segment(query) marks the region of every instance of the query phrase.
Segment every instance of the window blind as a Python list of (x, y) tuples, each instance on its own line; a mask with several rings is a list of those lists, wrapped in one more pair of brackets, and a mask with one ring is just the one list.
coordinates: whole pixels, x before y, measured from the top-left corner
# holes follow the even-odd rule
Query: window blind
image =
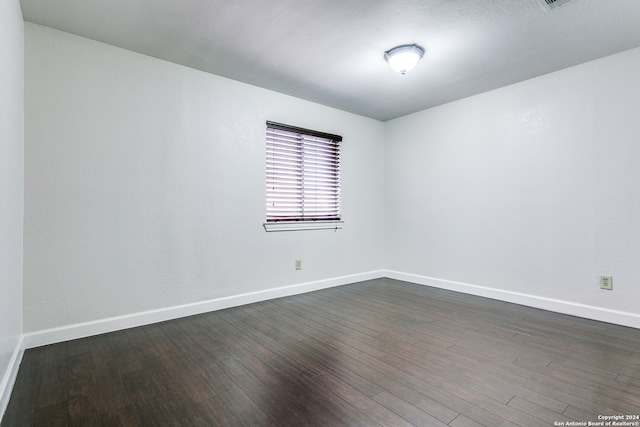
[(273, 122), (267, 122), (266, 137), (266, 222), (340, 220), (340, 150), (341, 136), (324, 133)]

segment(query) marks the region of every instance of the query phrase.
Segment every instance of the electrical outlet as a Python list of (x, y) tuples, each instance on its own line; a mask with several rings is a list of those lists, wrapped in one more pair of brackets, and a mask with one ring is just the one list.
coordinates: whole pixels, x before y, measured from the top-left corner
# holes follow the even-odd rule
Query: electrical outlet
[(612, 290), (612, 276), (608, 276), (602, 275), (599, 278), (600, 288), (606, 290)]
[(295, 263), (295, 269), (297, 270), (301, 270), (302, 268), (302, 260), (296, 260)]

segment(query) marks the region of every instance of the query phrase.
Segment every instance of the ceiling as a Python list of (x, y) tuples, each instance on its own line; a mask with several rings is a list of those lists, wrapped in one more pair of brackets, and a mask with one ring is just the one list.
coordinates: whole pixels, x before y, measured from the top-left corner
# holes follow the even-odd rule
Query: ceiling
[[(179, 64), (383, 121), (524, 80), (628, 49), (640, 46), (640, 0), (575, 0), (550, 12), (539, 0), (153, 0), (21, 0), (25, 20)], [(416, 43), (426, 48), (426, 55), (416, 69), (403, 76), (391, 71), (383, 57), (384, 51), (397, 45)]]

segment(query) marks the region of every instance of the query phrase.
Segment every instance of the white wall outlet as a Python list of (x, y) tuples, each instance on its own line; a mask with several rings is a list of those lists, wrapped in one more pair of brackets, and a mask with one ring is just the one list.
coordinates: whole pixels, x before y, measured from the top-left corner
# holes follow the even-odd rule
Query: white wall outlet
[(600, 288), (606, 290), (612, 290), (612, 276), (608, 276), (602, 275), (599, 278)]
[(296, 260), (295, 263), (295, 269), (297, 270), (301, 270), (302, 268), (302, 260)]

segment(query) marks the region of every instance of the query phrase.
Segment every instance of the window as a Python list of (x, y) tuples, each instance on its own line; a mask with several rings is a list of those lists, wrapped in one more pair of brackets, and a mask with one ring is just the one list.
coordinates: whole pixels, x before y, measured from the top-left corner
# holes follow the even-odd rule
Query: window
[(323, 228), (342, 228), (340, 204), (340, 150), (341, 136), (305, 129), (273, 122), (267, 122), (266, 137), (266, 217), (265, 230), (270, 231), (297, 230)]

